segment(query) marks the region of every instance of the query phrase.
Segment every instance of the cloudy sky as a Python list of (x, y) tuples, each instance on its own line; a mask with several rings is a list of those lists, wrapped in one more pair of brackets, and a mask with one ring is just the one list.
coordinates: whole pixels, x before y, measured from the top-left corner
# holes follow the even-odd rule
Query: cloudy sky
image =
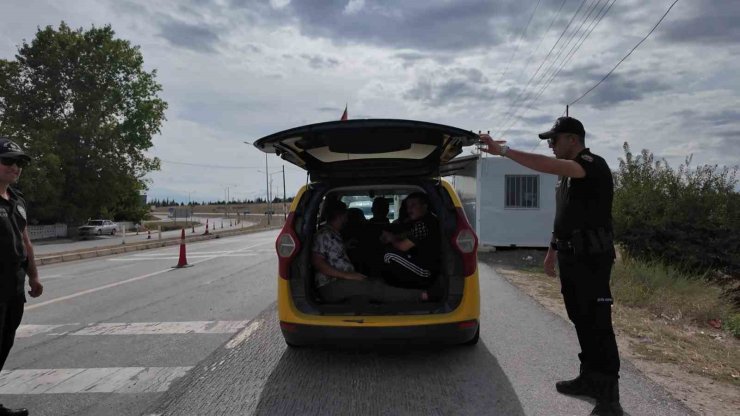
[[(265, 194), (264, 153), (243, 143), (289, 127), (338, 119), (348, 102), (350, 118), (392, 118), (417, 119), (495, 133), (517, 149), (548, 153), (535, 134), (548, 129), (568, 104), (594, 85), (649, 31), (674, 0), (234, 0), (188, 0), (160, 2), (145, 0), (3, 0), (0, 6), (0, 58), (12, 59), (22, 39), (32, 40), (37, 28), (65, 21), (73, 27), (111, 24), (117, 35), (141, 47), (147, 69), (156, 69), (168, 106), (167, 119), (151, 153), (162, 159), (162, 170), (151, 175), (150, 197), (204, 200), (223, 198), (227, 187), (232, 198), (252, 198)], [(676, 166), (693, 153), (693, 164), (740, 164), (740, 9), (738, 0), (681, 0), (651, 37), (626, 60), (608, 80), (571, 108), (570, 114), (585, 122), (588, 146), (616, 168), (625, 140), (636, 150), (646, 148)], [(289, 194), (306, 180), (304, 171), (285, 163)], [(271, 172), (281, 169), (284, 162), (272, 154), (268, 159)], [(282, 194), (281, 174), (274, 174), (273, 190)]]

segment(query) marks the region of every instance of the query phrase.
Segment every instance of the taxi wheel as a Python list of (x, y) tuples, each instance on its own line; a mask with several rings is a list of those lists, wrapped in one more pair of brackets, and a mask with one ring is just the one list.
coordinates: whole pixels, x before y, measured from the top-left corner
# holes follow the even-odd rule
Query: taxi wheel
[(465, 342), (463, 345), (470, 346), (476, 345), (478, 343), (480, 335), (480, 327), (479, 327), (476, 332), (474, 336), (471, 340)]

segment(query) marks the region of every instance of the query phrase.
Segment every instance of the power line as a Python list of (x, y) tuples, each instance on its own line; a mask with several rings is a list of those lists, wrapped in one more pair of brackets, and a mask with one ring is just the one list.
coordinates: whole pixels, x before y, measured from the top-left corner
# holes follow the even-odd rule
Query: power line
[[(613, 1), (602, 15), (597, 14), (592, 25), (584, 31), (578, 41), (573, 46), (559, 66), (550, 76), (546, 83), (538, 93), (533, 101), (538, 100), (556, 77), (557, 77), (562, 70), (580, 48), (593, 30), (610, 9), (616, 0)], [(601, 13), (610, 1), (607, 0), (599, 13)]]
[(571, 106), (578, 102), (596, 88), (608, 78), (617, 68), (620, 64), (624, 61), (646, 40), (655, 30), (660, 24), (679, 0), (675, 0), (659, 20), (646, 36), (640, 41), (618, 62), (601, 80), (579, 97), (567, 105)]
[[(530, 78), (527, 83), (514, 100), (514, 102), (504, 116), (504, 121), (508, 122), (509, 117), (521, 101), (521, 97), (524, 95), (532, 81), (533, 81), (541, 69), (563, 37), (581, 10), (588, 0), (583, 0), (561, 33), (558, 39), (553, 45), (534, 73)], [(494, 135), (498, 135), (501, 130), (500, 127)], [(502, 125), (506, 123), (496, 123)]]
[(548, 33), (559, 16), (561, 12), (563, 7), (568, 0), (563, 0), (560, 5), (557, 11), (551, 20), (546, 30), (543, 32), (537, 45), (532, 51), (527, 58), (525, 66), (523, 70), (522, 69), (522, 74), (526, 73), (529, 68), (530, 63), (531, 59), (534, 55), (539, 49)]
[(617, 0), (608, 0), (604, 3), (591, 22), (581, 34), (576, 42), (565, 55), (559, 65), (555, 69), (555, 63), (565, 49), (572, 41), (601, 1), (599, 0), (592, 5), (588, 14), (577, 30), (570, 35), (568, 40), (551, 65), (546, 70), (544, 75), (540, 80), (545, 80), (538, 92), (535, 95), (525, 98), (525, 104), (518, 109), (514, 114), (510, 124), (502, 133), (505, 134), (520, 121), (516, 117), (521, 109), (524, 109), (524, 115), (528, 111), (531, 104), (535, 102), (540, 98), (550, 85), (581, 47), (611, 8)]
[(518, 41), (514, 52), (508, 61), (504, 71), (497, 82), (497, 84), (501, 82), (508, 71), (508, 70), (512, 63), (515, 59), (522, 42), (531, 23), (542, 0), (538, 0), (538, 1), (524, 29), (519, 37), (519, 43)]

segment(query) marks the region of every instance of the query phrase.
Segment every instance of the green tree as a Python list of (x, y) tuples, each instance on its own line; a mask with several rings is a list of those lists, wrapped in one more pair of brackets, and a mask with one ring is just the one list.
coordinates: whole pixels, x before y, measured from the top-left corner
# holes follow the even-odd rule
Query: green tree
[(119, 219), (140, 220), (146, 211), (139, 198), (140, 191), (146, 189), (145, 174), (159, 168), (159, 159), (145, 156), (144, 151), (152, 147), (152, 136), (159, 133), (167, 104), (157, 96), (162, 87), (155, 81), (156, 71), (146, 72), (143, 67), (143, 58), (137, 46), (133, 46), (126, 40), (116, 39), (110, 26), (73, 30), (62, 21), (58, 29), (49, 26), (38, 30), (30, 44), (24, 41), (13, 60), (0, 60), (0, 133), (19, 141), (33, 157), (33, 163), (25, 169), (20, 185), (31, 207), (31, 219), (42, 222), (62, 221), (75, 224), (87, 218), (103, 215)]
[(675, 170), (664, 161), (656, 161), (654, 155), (647, 150), (643, 150), (638, 156), (633, 154), (626, 142), (624, 146), (625, 157), (621, 160), (615, 179), (614, 207), (613, 211), (615, 237), (631, 256), (646, 259), (659, 259), (684, 269), (695, 271), (719, 270), (733, 277), (740, 284), (740, 194), (734, 190), (737, 184), (737, 167), (732, 168), (706, 164), (691, 169), (691, 156)]

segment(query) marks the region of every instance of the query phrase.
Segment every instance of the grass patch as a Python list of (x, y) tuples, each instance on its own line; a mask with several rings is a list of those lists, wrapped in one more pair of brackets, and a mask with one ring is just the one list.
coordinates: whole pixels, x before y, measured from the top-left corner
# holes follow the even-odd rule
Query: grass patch
[(673, 267), (657, 262), (646, 262), (624, 257), (616, 263), (612, 273), (611, 287), (616, 300), (622, 304), (646, 309), (656, 316), (678, 322), (706, 325), (710, 320), (725, 327), (737, 337), (740, 333), (740, 313), (728, 298), (724, 297), (722, 288), (707, 282), (702, 275), (693, 275), (684, 273)]

